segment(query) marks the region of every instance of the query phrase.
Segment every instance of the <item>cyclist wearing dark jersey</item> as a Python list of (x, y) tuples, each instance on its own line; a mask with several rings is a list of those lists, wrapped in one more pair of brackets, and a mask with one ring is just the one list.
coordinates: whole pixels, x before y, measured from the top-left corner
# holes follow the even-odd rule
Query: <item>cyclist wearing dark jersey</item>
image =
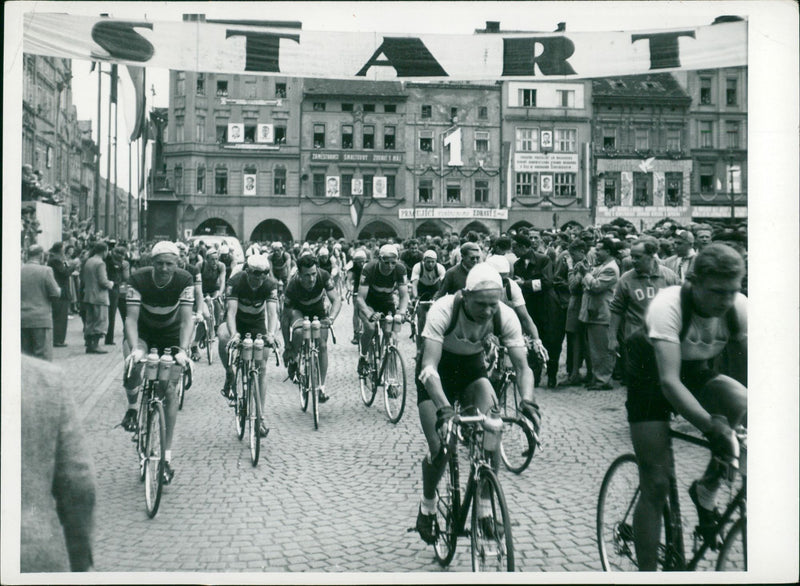
[[(204, 316), (201, 307), (204, 306), (202, 292), (202, 283), (199, 269), (190, 263), (188, 257), (185, 245), (178, 243), (180, 255), (178, 265), (179, 268), (189, 273), (192, 277), (194, 284), (194, 293), (193, 314), (196, 316)], [(200, 360), (200, 356), (197, 339), (193, 336), (191, 346), (191, 357), (192, 361), (196, 362)]]
[(278, 241), (272, 242), (272, 250), (269, 259), (272, 269), (272, 274), (275, 279), (281, 282), (285, 285), (288, 281), (291, 274), (291, 270), (293, 265), (293, 261), (291, 255), (285, 251), (282, 243)]
[[(405, 266), (398, 260), (399, 256), (396, 246), (387, 243), (380, 248), (377, 260), (367, 264), (362, 271), (359, 290), (356, 301), (363, 327), (361, 342), (361, 354), (359, 359), (358, 370), (361, 374), (368, 366), (367, 357), (370, 350), (376, 325), (376, 320), (379, 313), (384, 315), (394, 313), (404, 316), (408, 302), (408, 292), (406, 270)], [(399, 295), (399, 307), (395, 308), (393, 296), (396, 291)]]
[[(352, 260), (346, 265), (347, 281), (347, 287), (352, 293), (353, 298), (357, 297), (362, 272), (367, 260), (367, 253), (362, 249), (358, 249), (353, 254)], [(352, 344), (358, 344), (358, 335), (360, 319), (357, 303), (354, 301), (353, 313), (352, 318), (353, 332)]]
[[(669, 493), (672, 455), (669, 437), (669, 421), (672, 412), (677, 412), (706, 435), (715, 456), (727, 462), (735, 449), (732, 428), (746, 423), (747, 397), (746, 378), (747, 356), (747, 298), (739, 292), (745, 269), (744, 261), (736, 251), (723, 244), (715, 243), (707, 246), (698, 254), (684, 285), (667, 287), (658, 291), (646, 311), (645, 326), (626, 340), (628, 389), (626, 404), (633, 446), (638, 461), (641, 493), (633, 517), (634, 541), (640, 570), (656, 570), (663, 509)], [(718, 514), (715, 508), (716, 494), (720, 486), (724, 469), (713, 456), (703, 477), (692, 484), (688, 492), (698, 512), (700, 535), (713, 534)], [(735, 378), (720, 374), (708, 364), (727, 348), (736, 358), (733, 362), (741, 371), (732, 373)]]
[[(341, 300), (327, 271), (318, 268), (316, 259), (311, 253), (300, 256), (297, 263), (298, 271), (290, 280), (285, 291), (285, 309), (282, 327), (285, 340), (289, 340), (289, 328), (294, 321), (307, 317), (326, 321), (331, 327), (341, 308)], [(320, 401), (324, 402), (328, 400), (328, 395), (324, 392), (328, 365), (327, 344), (327, 329), (325, 335), (321, 335), (319, 340), (320, 394)], [(287, 344), (286, 361), (290, 377), (293, 377), (296, 367), (296, 358), (302, 342), (302, 336), (294, 335), (291, 344)], [(325, 303), (326, 295), (330, 305), (330, 313), (326, 312)]]
[[(277, 283), (269, 274), (269, 261), (265, 255), (253, 254), (247, 258), (245, 269), (233, 275), (227, 285), (226, 292), (227, 306), (226, 321), (218, 328), (219, 344), (219, 353), (222, 364), (226, 371), (226, 378), (221, 394), (228, 399), (232, 399), (231, 387), (233, 379), (232, 365), (228, 365), (228, 354), (227, 347), (230, 340), (237, 339), (249, 333), (254, 341), (259, 333), (265, 338), (265, 345), (274, 345), (274, 337), (277, 321)], [(263, 364), (259, 372), (259, 384), (261, 391), (262, 413), (264, 413), (266, 391), (265, 393), (266, 369)], [(269, 432), (262, 420), (262, 436)]]
[[(155, 348), (160, 352), (167, 348), (179, 348), (173, 359), (178, 365), (185, 366), (189, 361), (187, 350), (190, 344), (193, 327), (194, 281), (189, 273), (178, 268), (179, 248), (172, 242), (162, 241), (155, 244), (151, 252), (152, 266), (137, 270), (130, 278), (126, 301), (127, 311), (123, 353), (126, 358), (133, 361), (132, 375), (123, 381), (128, 400), (128, 409), (122, 422), (122, 427), (129, 431), (136, 430), (138, 388), (141, 383), (144, 365), (139, 362), (150, 348)], [(171, 448), (178, 407), (174, 383), (170, 381), (166, 386), (165, 417), (166, 423), (164, 480), (169, 484), (174, 474), (171, 464)]]

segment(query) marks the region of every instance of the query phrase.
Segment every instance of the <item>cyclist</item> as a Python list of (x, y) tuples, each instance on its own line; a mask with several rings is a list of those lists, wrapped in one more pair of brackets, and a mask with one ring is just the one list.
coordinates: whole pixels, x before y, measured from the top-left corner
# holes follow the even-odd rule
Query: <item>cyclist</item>
[(317, 252), (317, 260), (319, 268), (329, 273), (329, 274), (338, 294), (338, 283), (340, 275), (340, 270), (337, 259), (330, 255), (329, 249), (325, 246), (321, 246)]
[[(351, 291), (354, 299), (357, 297), (361, 274), (367, 261), (367, 255), (365, 249), (358, 249), (353, 254), (352, 260), (347, 264), (345, 268), (347, 275), (347, 289)], [(358, 336), (360, 319), (357, 305), (354, 300), (353, 314), (352, 318), (353, 332), (352, 344), (358, 344)]]
[[(361, 353), (358, 365), (359, 374), (365, 373), (368, 366), (367, 357), (370, 351), (376, 325), (377, 314), (387, 314), (394, 313), (396, 308), (398, 315), (404, 315), (408, 302), (408, 292), (406, 272), (405, 266), (398, 260), (399, 256), (396, 246), (389, 244), (385, 244), (379, 250), (378, 259), (367, 264), (362, 271), (358, 295), (355, 299), (363, 327), (361, 339)], [(399, 297), (398, 302), (399, 307), (395, 307), (393, 296), (394, 292), (398, 292)]]
[[(291, 278), (285, 292), (285, 318), (282, 323), (284, 339), (289, 341), (289, 327), (294, 322), (305, 317), (312, 319), (316, 317), (321, 321), (325, 320), (331, 327), (341, 309), (341, 300), (327, 271), (318, 268), (317, 259), (311, 254), (303, 254), (297, 261), (298, 272)], [(325, 385), (328, 365), (327, 346), (327, 334), (319, 338), (320, 402), (326, 402), (329, 397), (325, 392)], [(287, 344), (285, 359), (290, 379), (295, 376), (297, 365), (297, 358), (302, 341), (302, 336), (293, 336), (291, 344)], [(330, 314), (325, 311), (325, 295), (330, 303)]]
[(219, 248), (219, 260), (225, 267), (225, 278), (226, 280), (230, 278), (235, 264), (233, 256), (228, 245), (224, 241)]
[[(456, 295), (448, 295), (437, 300), (429, 311), (426, 325), (422, 334), (424, 346), (418, 377), (423, 386), (418, 392), (417, 400), (420, 420), (430, 450), (422, 462), (423, 494), (415, 527), (425, 542), (431, 544), (436, 540), (435, 489), (447, 463), (440, 450), (441, 442), (440, 434), (455, 414), (451, 404), (457, 400), (464, 405), (472, 405), (486, 413), (498, 403), (488, 378), (483, 357), (483, 342), (486, 337), (494, 332), (505, 347), (516, 372), (517, 384), (522, 396), (521, 409), (524, 415), (529, 418), (538, 433), (540, 422), (539, 409), (534, 400), (533, 376), (526, 360), (525, 345), (519, 320), (511, 309), (502, 302), (503, 285), (500, 275), (488, 265), (480, 263), (469, 272), (463, 291)], [(495, 469), (500, 465), (497, 453), (492, 457)]]
[[(174, 242), (160, 241), (153, 246), (151, 253), (152, 266), (140, 268), (130, 278), (126, 301), (127, 311), (123, 352), (125, 358), (134, 361), (131, 377), (125, 376), (123, 381), (128, 401), (128, 408), (121, 425), (127, 431), (135, 431), (137, 427), (137, 410), (138, 388), (141, 383), (144, 365), (139, 362), (149, 349), (178, 348), (173, 360), (183, 367), (189, 362), (187, 350), (191, 342), (193, 327), (193, 306), (195, 290), (194, 280), (188, 272), (178, 268), (180, 253)], [(178, 407), (174, 383), (170, 382), (166, 385), (165, 418), (166, 422), (164, 482), (169, 485), (174, 475), (174, 471), (171, 465), (171, 448)]]
[[(202, 293), (202, 283), (199, 269), (189, 262), (187, 246), (179, 241), (177, 244), (180, 254), (178, 265), (179, 268), (188, 272), (192, 277), (194, 284), (194, 294), (193, 313), (196, 315), (203, 315), (202, 309), (204, 305)], [(200, 355), (198, 347), (198, 342), (195, 336), (192, 336), (191, 355), (192, 361), (196, 362), (200, 360)]]
[(206, 303), (202, 304), (201, 309), (206, 321), (207, 327), (214, 337), (215, 334), (214, 329), (214, 324), (219, 325), (222, 320), (222, 306), (219, 297), (220, 292), (224, 291), (226, 279), (226, 269), (225, 264), (219, 261), (219, 253), (215, 248), (211, 247), (206, 251), (205, 260), (200, 267), (200, 273), (202, 285), (202, 291), (204, 298), (208, 297), (212, 300), (213, 318)]
[[(266, 255), (254, 254), (247, 258), (245, 269), (233, 275), (228, 283), (226, 292), (227, 304), (226, 322), (219, 326), (219, 354), (226, 373), (225, 383), (220, 393), (230, 401), (233, 397), (232, 386), (234, 373), (232, 365), (228, 365), (228, 343), (232, 340), (238, 340), (248, 332), (254, 340), (259, 333), (265, 338), (265, 346), (273, 345), (277, 319), (277, 283), (269, 275), (270, 267)], [(264, 413), (266, 391), (265, 393), (266, 368), (262, 367), (259, 373), (259, 386), (261, 390), (261, 411)], [(261, 435), (266, 436), (269, 430), (265, 427), (262, 419)]]
[[(420, 301), (431, 301), (438, 291), (445, 273), (445, 267), (438, 262), (435, 250), (426, 250), (422, 256), (422, 260), (414, 265), (411, 272), (411, 297)], [(417, 332), (423, 331), (429, 307), (420, 305), (417, 310)], [(418, 336), (417, 341), (418, 348), (421, 348), (421, 337)]]
[(480, 262), (481, 254), (480, 248), (475, 242), (465, 242), (460, 248), (460, 262), (459, 262), (447, 270), (435, 298), (436, 299), (448, 294), (453, 294), (464, 287), (468, 273), (474, 266)]
[[(709, 441), (713, 453), (723, 459), (730, 457), (733, 447), (732, 427), (745, 422), (747, 397), (746, 380), (747, 348), (747, 298), (739, 292), (744, 270), (744, 260), (734, 249), (717, 243), (706, 246), (695, 258), (693, 267), (684, 285), (667, 287), (658, 291), (647, 309), (644, 327), (626, 340), (628, 389), (627, 409), (632, 441), (639, 467), (641, 494), (633, 518), (635, 546), (640, 570), (655, 570), (663, 509), (668, 496), (671, 475), (673, 470), (669, 433), (669, 420), (672, 412), (677, 412), (701, 431)], [(713, 457), (703, 477), (692, 483), (689, 494), (698, 511), (700, 533), (705, 536), (712, 533), (718, 513), (715, 508), (715, 498), (725, 468)], [(733, 378), (720, 374), (710, 367), (709, 361), (719, 356), (727, 346), (739, 356), (736, 362), (742, 369)]]
[(272, 269), (273, 276), (277, 281), (281, 282), (285, 285), (288, 282), (293, 264), (292, 256), (284, 250), (283, 244), (278, 240), (272, 243), (269, 259)]

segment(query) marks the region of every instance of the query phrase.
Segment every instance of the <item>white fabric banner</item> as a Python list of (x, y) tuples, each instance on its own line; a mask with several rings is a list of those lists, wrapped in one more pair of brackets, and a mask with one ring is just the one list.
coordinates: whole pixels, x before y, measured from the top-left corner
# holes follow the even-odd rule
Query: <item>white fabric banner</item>
[(747, 21), (737, 21), (704, 26), (640, 31), (614, 32), (506, 33), (463, 35), (304, 31), (295, 26), (261, 26), (249, 21), (204, 21), (154, 22), (62, 14), (29, 12), (24, 15), (24, 52), (66, 58), (103, 61), (167, 69), (330, 78), (384, 80), (469, 80), (578, 78), (640, 74), (670, 70), (733, 67), (747, 65)]

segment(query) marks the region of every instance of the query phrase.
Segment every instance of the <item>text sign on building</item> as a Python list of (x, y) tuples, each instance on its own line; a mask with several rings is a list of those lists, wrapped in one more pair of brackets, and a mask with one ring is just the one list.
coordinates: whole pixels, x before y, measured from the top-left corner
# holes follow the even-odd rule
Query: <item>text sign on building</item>
[(518, 152), (514, 154), (514, 172), (578, 172), (579, 168), (578, 153), (552, 153), (548, 154), (536, 153), (522, 153)]
[(328, 152), (311, 152), (311, 161), (351, 162), (362, 163), (402, 163), (403, 159), (402, 154), (394, 153), (350, 153)]
[(399, 210), (399, 219), (427, 219), (431, 218), (440, 219), (483, 219), (508, 220), (508, 209), (484, 208), (404, 208)]

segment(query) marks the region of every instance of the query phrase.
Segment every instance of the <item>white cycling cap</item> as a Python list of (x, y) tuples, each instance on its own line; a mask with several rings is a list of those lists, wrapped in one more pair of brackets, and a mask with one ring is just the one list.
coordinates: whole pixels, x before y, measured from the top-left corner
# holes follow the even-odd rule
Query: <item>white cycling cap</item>
[(181, 256), (177, 245), (170, 241), (158, 241), (153, 247), (151, 251), (151, 257), (155, 257), (164, 254), (171, 254), (175, 256)]
[(254, 254), (249, 256), (247, 260), (247, 267), (257, 270), (265, 271), (265, 272), (270, 270), (270, 264), (268, 259), (265, 255), (259, 254)]
[(502, 276), (510, 273), (510, 264), (508, 260), (505, 256), (499, 255), (492, 255), (487, 258), (485, 262), (488, 265), (493, 268)]
[(366, 259), (367, 257), (366, 252), (362, 249), (358, 249), (360, 250), (356, 250), (353, 254), (353, 259)]
[(386, 244), (380, 247), (379, 254), (381, 257), (388, 256), (394, 256), (398, 258), (399, 254), (396, 246), (392, 244)]
[(477, 291), (499, 289), (503, 289), (502, 279), (496, 269), (484, 262), (476, 265), (472, 268), (467, 276), (465, 290), (470, 291)]
[(317, 255), (320, 256), (327, 256), (330, 254), (328, 248), (323, 246), (317, 251)]
[(272, 243), (272, 248), (283, 248), (283, 244), (280, 241), (276, 241)]
[(437, 255), (435, 251), (431, 249), (425, 251), (423, 255), (423, 259), (430, 258), (434, 258), (432, 259), (437, 260)]

